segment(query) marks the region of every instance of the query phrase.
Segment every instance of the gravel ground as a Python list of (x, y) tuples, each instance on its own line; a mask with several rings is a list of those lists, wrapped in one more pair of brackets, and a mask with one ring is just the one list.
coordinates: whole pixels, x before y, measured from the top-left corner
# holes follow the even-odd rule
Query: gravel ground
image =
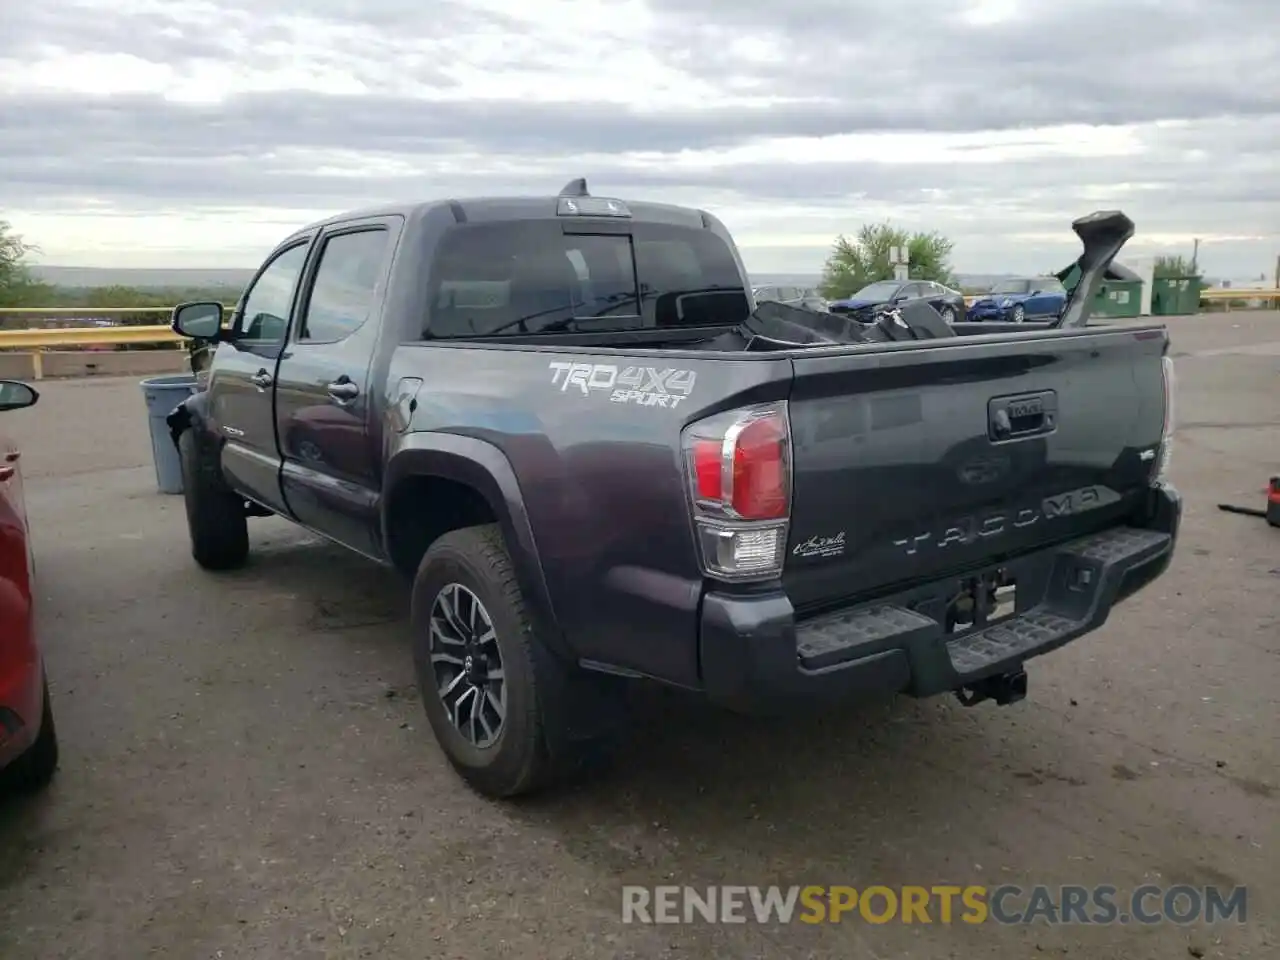
[[(1280, 534), (1260, 520), (1217, 512), (1220, 500), (1260, 506), (1266, 476), (1280, 472), (1280, 314), (1239, 313), (1171, 321), (1181, 390), (1174, 477), (1187, 499), (1184, 535), (1170, 573), (1119, 609), (1105, 628), (1033, 664), (1028, 700), (1009, 708), (964, 709), (951, 699), (911, 700), (789, 721), (743, 721), (661, 693), (641, 696), (634, 736), (609, 774), (531, 802), (505, 806), (476, 798), (450, 771), (434, 743), (413, 690), (403, 590), (380, 569), (273, 521), (255, 522), (253, 564), (232, 576), (201, 573), (190, 560), (180, 499), (155, 494), (140, 393), (134, 380), (46, 382), (39, 406), (4, 418), (21, 443), (38, 567), (40, 616), (63, 747), (62, 770), (43, 797), (0, 803), (0, 956), (7, 960), (187, 958), (827, 958), (1273, 958), (1280, 954), (1280, 774)], [(1248, 885), (1248, 922), (1213, 926), (885, 924), (644, 926), (620, 922), (622, 884), (1111, 884), (1126, 892), (1142, 883)]]

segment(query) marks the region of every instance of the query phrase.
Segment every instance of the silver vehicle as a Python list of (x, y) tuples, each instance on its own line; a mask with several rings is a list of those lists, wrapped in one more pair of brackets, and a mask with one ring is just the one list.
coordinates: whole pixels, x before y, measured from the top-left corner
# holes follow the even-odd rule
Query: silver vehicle
[(757, 303), (773, 301), (818, 312), (828, 312), (828, 303), (816, 289), (792, 285), (766, 285), (753, 288), (753, 296)]

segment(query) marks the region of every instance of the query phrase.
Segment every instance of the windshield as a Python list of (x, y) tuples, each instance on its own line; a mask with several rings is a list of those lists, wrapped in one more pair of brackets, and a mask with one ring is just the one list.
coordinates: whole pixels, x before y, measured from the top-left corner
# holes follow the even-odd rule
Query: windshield
[(709, 230), (640, 223), (631, 225), (631, 233), (565, 233), (562, 220), (534, 220), (468, 224), (452, 228), (442, 241), (431, 274), (429, 313), (422, 331), (427, 338), (446, 338), (577, 330), (610, 331), (739, 324), (749, 315), (749, 299), (730, 246)]
[(882, 281), (870, 284), (857, 291), (850, 299), (865, 300), (884, 300), (890, 298), (899, 288), (901, 284), (890, 281)]
[(1023, 279), (1017, 280), (1008, 280), (997, 283), (992, 289), (992, 294), (1020, 294), (1028, 292), (1030, 281)]

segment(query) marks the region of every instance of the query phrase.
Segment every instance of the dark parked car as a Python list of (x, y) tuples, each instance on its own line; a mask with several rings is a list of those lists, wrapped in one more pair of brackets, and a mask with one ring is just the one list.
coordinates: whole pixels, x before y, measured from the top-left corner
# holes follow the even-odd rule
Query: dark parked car
[[(964, 703), (1018, 701), (1026, 692), (1025, 662), (1097, 628), (1121, 600), (1163, 572), (1173, 554), (1181, 501), (1164, 479), (1172, 427), (1167, 332), (1161, 325), (1083, 329), (1102, 269), (1133, 229), (1120, 214), (1078, 222), (1094, 231), (1081, 308), (1035, 338), (997, 325), (937, 324), (930, 341), (896, 342), (911, 325), (889, 314), (885, 341), (798, 343), (741, 333), (770, 311), (751, 311), (748, 282), (734, 242), (717, 218), (699, 209), (592, 197), (578, 180), (557, 196), (444, 200), (349, 212), (295, 231), (268, 256), (223, 330), (219, 303), (185, 303), (174, 310), (175, 331), (216, 341), (206, 385), (168, 417), (181, 456), (192, 556), (207, 570), (241, 566), (251, 549), (247, 516), (277, 514), (387, 566), (411, 580), (412, 643), (420, 695), (437, 741), (453, 766), (482, 793), (503, 797), (531, 791), (611, 739), (626, 705), (619, 686), (639, 677), (674, 685), (736, 710), (773, 712), (826, 700), (961, 692)], [(828, 313), (810, 315), (814, 329), (859, 329)]]
[[(44, 787), (54, 775), (58, 760), (58, 744), (43, 658), (37, 641), (33, 611), (33, 565), (20, 466), (20, 451), (9, 438), (0, 434), (0, 789), (26, 791)], [(38, 400), (38, 392), (21, 381), (4, 380), (0, 382), (0, 412), (32, 407)]]
[(847, 298), (830, 302), (828, 308), (830, 312), (852, 316), (860, 320), (870, 320), (878, 308), (919, 300), (927, 301), (949, 324), (965, 316), (965, 301), (962, 293), (939, 283), (919, 280), (907, 281), (888, 280), (869, 284)]
[(976, 300), (967, 310), (967, 319), (975, 321), (1005, 321), (1021, 323), (1027, 320), (1039, 320), (1055, 318), (1060, 314), (1065, 306), (1068, 294), (1061, 282), (1055, 277), (1011, 278), (998, 282), (988, 294)]
[(752, 289), (756, 302), (778, 302), (790, 306), (821, 312), (826, 312), (828, 308), (827, 302), (816, 289), (799, 286), (777, 285), (766, 285)]

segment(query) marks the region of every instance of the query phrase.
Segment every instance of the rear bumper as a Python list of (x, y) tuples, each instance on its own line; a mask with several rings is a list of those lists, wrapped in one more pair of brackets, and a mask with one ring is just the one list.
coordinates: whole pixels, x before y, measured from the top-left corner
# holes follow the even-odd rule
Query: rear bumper
[[(1120, 527), (1043, 550), (960, 577), (949, 578), (812, 619), (798, 621), (788, 598), (780, 591), (748, 596), (711, 593), (704, 598), (699, 652), (707, 697), (725, 707), (750, 712), (772, 712), (796, 701), (868, 699), (903, 692), (925, 697), (966, 687), (985, 678), (1019, 670), (1027, 660), (1049, 652), (1103, 625), (1114, 605), (1160, 576), (1172, 560), (1181, 514), (1181, 499), (1173, 487), (1152, 487), (1143, 527)], [(968, 580), (1000, 569), (1017, 583), (1017, 606), (1013, 616), (963, 631), (946, 632), (946, 606)]]

